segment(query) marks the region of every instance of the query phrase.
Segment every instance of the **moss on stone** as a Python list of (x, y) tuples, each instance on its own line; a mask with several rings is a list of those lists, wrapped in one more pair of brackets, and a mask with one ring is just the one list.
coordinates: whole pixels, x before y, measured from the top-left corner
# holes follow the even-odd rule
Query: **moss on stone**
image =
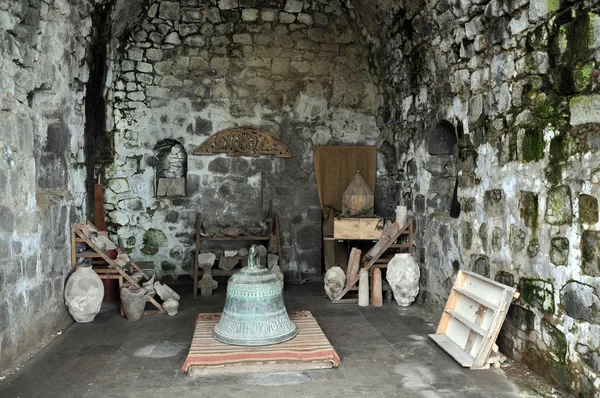
[(521, 294), (521, 300), (528, 304), (539, 308), (543, 311), (549, 314), (553, 314), (555, 311), (555, 306), (553, 288), (549, 282), (543, 280), (537, 279), (521, 278), (519, 282), (519, 290)]
[(546, 0), (546, 6), (548, 13), (553, 12), (559, 9), (560, 3), (560, 1), (558, 0)]
[(573, 72), (574, 88), (576, 92), (580, 92), (584, 90), (587, 86), (590, 81), (590, 77), (594, 68), (594, 62), (587, 62), (585, 63), (577, 63), (575, 67)]
[(520, 201), (519, 205), (520, 215), (524, 222), (526, 226), (532, 228), (532, 232), (534, 236), (537, 235), (538, 222), (538, 195), (533, 192), (525, 191), (520, 191)]
[(544, 149), (544, 145), (543, 130), (533, 128), (531, 129), (527, 129), (523, 138), (522, 142), (522, 146), (523, 160), (526, 162), (533, 162), (541, 160), (543, 157)]
[(562, 225), (571, 223), (573, 216), (571, 195), (571, 191), (569, 185), (560, 185), (549, 190), (547, 195), (546, 222), (553, 225)]
[(552, 139), (550, 143), (550, 147), (549, 151), (550, 153), (548, 166), (546, 170), (546, 177), (552, 184), (556, 185), (560, 183), (562, 179), (562, 162), (566, 159), (565, 148), (565, 135), (558, 135)]
[(581, 221), (588, 224), (594, 224), (598, 222), (599, 218), (598, 200), (594, 196), (583, 194), (579, 195), (579, 216)]
[(152, 255), (158, 253), (160, 247), (166, 246), (167, 242), (167, 238), (163, 231), (157, 229), (151, 228), (144, 233), (143, 240), (143, 245), (140, 250), (143, 254)]

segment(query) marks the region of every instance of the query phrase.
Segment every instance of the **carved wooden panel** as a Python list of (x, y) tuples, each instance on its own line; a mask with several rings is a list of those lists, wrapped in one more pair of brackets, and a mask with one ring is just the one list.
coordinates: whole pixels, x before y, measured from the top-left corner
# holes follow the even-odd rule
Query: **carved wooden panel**
[(271, 155), (282, 158), (291, 158), (292, 154), (284, 143), (266, 131), (250, 127), (237, 127), (221, 131), (209, 138), (193, 151), (193, 155), (210, 155), (218, 153), (225, 153), (229, 156), (247, 156), (256, 157), (262, 155)]

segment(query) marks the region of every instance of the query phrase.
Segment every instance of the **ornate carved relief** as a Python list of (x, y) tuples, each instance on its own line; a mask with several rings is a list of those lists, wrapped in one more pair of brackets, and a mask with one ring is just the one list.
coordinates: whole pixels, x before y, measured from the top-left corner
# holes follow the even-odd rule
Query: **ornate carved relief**
[(273, 155), (276, 157), (289, 158), (293, 156), (285, 144), (267, 132), (263, 130), (250, 127), (237, 127), (224, 130), (210, 137), (197, 148), (193, 153), (195, 155), (210, 155), (218, 153), (225, 153), (229, 156), (247, 156), (256, 157), (262, 155)]

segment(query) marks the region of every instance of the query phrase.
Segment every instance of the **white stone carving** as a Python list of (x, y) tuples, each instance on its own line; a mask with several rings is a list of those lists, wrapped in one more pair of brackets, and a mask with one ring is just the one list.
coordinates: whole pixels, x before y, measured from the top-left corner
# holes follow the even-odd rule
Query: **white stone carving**
[(386, 278), (392, 290), (398, 305), (403, 306), (410, 306), (416, 297), (419, 291), (419, 287), (420, 269), (412, 254), (407, 253), (395, 254), (393, 259), (389, 263), (387, 269)]

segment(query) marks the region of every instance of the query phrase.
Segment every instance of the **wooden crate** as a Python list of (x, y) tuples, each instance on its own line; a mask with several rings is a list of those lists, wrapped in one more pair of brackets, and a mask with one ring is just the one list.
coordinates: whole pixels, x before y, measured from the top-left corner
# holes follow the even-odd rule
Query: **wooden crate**
[(461, 365), (473, 369), (487, 369), (494, 360), (491, 356), (495, 342), (512, 300), (519, 296), (515, 289), (472, 272), (464, 271), (459, 271), (436, 332), (428, 336), (432, 339)]
[(334, 239), (348, 239), (371, 240), (378, 240), (381, 238), (384, 224), (384, 220), (379, 217), (371, 217), (367, 218), (334, 218)]

